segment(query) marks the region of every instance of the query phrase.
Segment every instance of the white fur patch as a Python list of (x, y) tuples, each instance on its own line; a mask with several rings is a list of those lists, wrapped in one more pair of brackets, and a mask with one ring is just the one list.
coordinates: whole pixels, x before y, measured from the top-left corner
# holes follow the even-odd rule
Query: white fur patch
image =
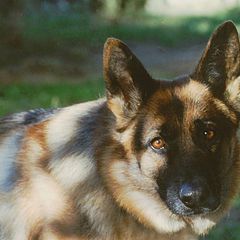
[(53, 117), (47, 126), (46, 133), (47, 131), (47, 141), (50, 148), (50, 150), (55, 150), (59, 147), (63, 145), (73, 137), (76, 131), (77, 127), (79, 127), (78, 122), (79, 119), (88, 113), (89, 110), (93, 107), (100, 105), (103, 101), (101, 98), (100, 100), (84, 103), (74, 105), (63, 109)]
[(185, 86), (180, 88), (176, 90), (176, 92), (180, 97), (183, 96), (187, 98), (188, 99), (190, 99), (196, 104), (203, 99), (203, 97), (210, 93), (209, 92), (208, 87), (196, 81), (192, 80), (190, 80), (190, 82), (186, 85)]
[(197, 218), (193, 218), (191, 222), (192, 222), (192, 228), (198, 235), (202, 235), (207, 234), (210, 229), (214, 226), (215, 226), (216, 222), (213, 221), (209, 219), (202, 217), (195, 217)]
[(73, 188), (78, 184), (84, 181), (89, 175), (94, 173), (95, 168), (93, 162), (92, 164), (91, 159), (83, 154), (79, 155), (71, 156), (58, 160), (56, 164), (53, 160), (50, 166), (50, 169), (52, 169), (52, 173), (56, 178), (59, 183), (66, 188), (69, 189)]
[(237, 78), (229, 83), (227, 86), (225, 96), (227, 101), (238, 111), (240, 111), (240, 81), (240, 77)]
[(56, 219), (61, 215), (64, 211), (66, 207), (66, 200), (63, 192), (55, 181), (53, 181), (51, 177), (43, 173), (35, 172), (33, 174), (30, 189), (27, 189), (28, 192), (24, 195), (25, 197), (22, 202), (23, 205), (22, 208), (25, 208), (26, 211), (34, 211), (35, 214), (43, 218), (48, 221)]
[(34, 228), (38, 224), (43, 220), (46, 224), (55, 220), (65, 214), (69, 206), (69, 201), (67, 201), (65, 196), (63, 192), (55, 181), (53, 181), (51, 177), (44, 173), (40, 171), (33, 171), (31, 176), (31, 181), (27, 183), (23, 182), (22, 184), (19, 184), (19, 188), (10, 193), (5, 197), (0, 195), (0, 217), (1, 215), (0, 223), (2, 227), (1, 234), (6, 235), (8, 239), (16, 240), (23, 239), (28, 239), (29, 234)]
[(0, 217), (1, 230), (0, 234), (1, 238), (0, 239), (10, 239), (14, 240), (23, 239), (27, 239), (27, 232), (26, 219), (24, 218), (19, 217), (17, 208), (12, 202), (9, 197), (6, 201), (1, 195), (0, 204), (0, 213), (1, 219)]
[(11, 187), (11, 183), (12, 179), (16, 177), (15, 175), (16, 173), (16, 165), (15, 167), (16, 162), (15, 161), (19, 146), (19, 143), (18, 143), (20, 135), (15, 132), (14, 133), (7, 137), (3, 139), (0, 145), (0, 154), (1, 152), (0, 159), (0, 190), (7, 191), (9, 187), (10, 189)]
[(47, 239), (51, 240), (49, 239), (54, 240), (59, 240), (59, 236), (58, 238), (53, 232), (52, 234), (51, 230), (47, 230), (43, 231), (43, 232), (41, 236), (41, 239), (46, 240), (44, 239), (49, 240)]

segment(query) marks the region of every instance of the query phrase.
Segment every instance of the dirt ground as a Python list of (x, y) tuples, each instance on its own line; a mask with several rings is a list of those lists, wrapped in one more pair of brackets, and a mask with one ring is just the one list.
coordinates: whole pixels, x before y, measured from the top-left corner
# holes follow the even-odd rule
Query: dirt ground
[[(165, 48), (155, 43), (151, 44), (135, 43), (128, 43), (128, 46), (139, 59), (154, 78), (162, 78), (175, 77), (180, 75), (187, 74), (193, 71), (202, 53), (203, 49), (203, 44), (199, 45), (195, 45), (187, 47), (181, 48)], [(91, 62), (93, 67), (92, 71), (94, 71), (96, 75), (101, 74), (102, 62), (102, 52), (100, 51), (95, 53), (93, 58)], [(90, 68), (88, 72), (91, 72)], [(88, 65), (91, 67), (91, 64)]]
[[(67, 49), (60, 53), (49, 55), (36, 55), (26, 56), (10, 64), (0, 68), (0, 81), (4, 82), (21, 81), (33, 82), (40, 81), (60, 81), (64, 80), (71, 81), (78, 81), (82, 79), (92, 79), (102, 77), (102, 48), (94, 49), (83, 49), (74, 47)], [(131, 42), (127, 44), (130, 48), (141, 61), (154, 78), (170, 78), (189, 73), (193, 70), (196, 64), (199, 59), (203, 49), (203, 45), (197, 45), (181, 48), (165, 48), (155, 43), (147, 44)]]

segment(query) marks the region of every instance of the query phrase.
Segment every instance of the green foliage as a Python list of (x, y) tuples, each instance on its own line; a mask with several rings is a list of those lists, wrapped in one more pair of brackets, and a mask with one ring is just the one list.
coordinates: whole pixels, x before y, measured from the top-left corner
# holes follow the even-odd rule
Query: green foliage
[(202, 238), (205, 240), (238, 240), (239, 238), (240, 231), (239, 230), (239, 223), (234, 222), (230, 222), (232, 223), (225, 224), (220, 227), (216, 227), (206, 238)]
[(69, 11), (57, 14), (49, 13), (27, 14), (24, 18), (24, 26), (23, 35), (27, 46), (42, 47), (48, 46), (52, 49), (72, 44), (77, 44), (85, 46), (101, 46), (107, 37), (111, 36), (120, 38), (126, 41), (140, 41), (144, 42), (149, 41), (159, 42), (159, 44), (167, 46), (186, 45), (192, 42), (199, 42), (207, 39), (215, 27), (226, 20), (232, 19), (237, 25), (240, 24), (240, 17), (239, 19), (240, 8), (236, 8), (218, 14), (213, 16), (190, 16), (186, 17), (156, 16), (150, 16), (142, 13), (138, 15), (125, 15), (117, 21), (90, 14), (78, 8), (74, 8)]
[(33, 84), (27, 83), (7, 84), (3, 84), (0, 88), (0, 115), (4, 115), (9, 113), (16, 112), (36, 108), (53, 108), (65, 106), (72, 104), (77, 103), (84, 101), (95, 99), (103, 95), (103, 81), (101, 80), (95, 81), (89, 80), (81, 83), (69, 83), (65, 82), (59, 83), (49, 83)]

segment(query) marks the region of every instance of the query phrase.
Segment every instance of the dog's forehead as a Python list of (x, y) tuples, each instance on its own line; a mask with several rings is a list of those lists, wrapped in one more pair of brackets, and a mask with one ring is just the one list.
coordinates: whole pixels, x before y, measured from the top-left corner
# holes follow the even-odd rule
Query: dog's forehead
[(196, 81), (192, 80), (191, 80), (184, 84), (179, 86), (178, 84), (174, 89), (174, 94), (183, 102), (187, 104), (191, 104), (198, 105), (205, 104), (205, 103), (210, 101), (213, 97), (207, 86)]
[(237, 124), (237, 120), (236, 116), (226, 104), (226, 103), (218, 98), (214, 97), (214, 96), (207, 86), (194, 80), (190, 80), (187, 84), (180, 87), (176, 87), (175, 92), (176, 96), (180, 99), (180, 101), (184, 103), (185, 111), (185, 118), (191, 119), (202, 118), (207, 118), (219, 115), (224, 116), (232, 122)]
[(216, 108), (215, 99), (206, 85), (204, 85), (196, 81), (192, 80), (190, 80), (187, 84), (180, 86), (175, 87), (174, 92), (175, 96), (184, 104), (184, 116), (185, 120), (192, 120), (200, 118), (207, 117), (212, 112), (216, 113)]
[(162, 122), (178, 120), (190, 123), (197, 119), (202, 118), (210, 118), (214, 115), (218, 114), (224, 115), (228, 118), (233, 118), (231, 119), (234, 123), (236, 121), (235, 117), (231, 112), (227, 106), (219, 99), (214, 97), (212, 93), (207, 86), (201, 83), (191, 79), (180, 84), (177, 83), (177, 82), (163, 88), (160, 87), (158, 91), (156, 91), (150, 99), (147, 109), (148, 113), (150, 113), (156, 121), (158, 118)]
[(152, 113), (155, 117), (164, 115), (165, 116), (169, 115), (171, 118), (175, 115), (182, 115), (187, 111), (191, 111), (204, 112), (205, 108), (212, 102), (213, 98), (210, 92), (206, 86), (193, 80), (190, 80), (179, 85), (177, 82), (169, 85), (169, 86), (163, 88), (160, 86), (159, 90), (155, 92), (155, 93), (151, 98), (148, 105), (148, 108)]

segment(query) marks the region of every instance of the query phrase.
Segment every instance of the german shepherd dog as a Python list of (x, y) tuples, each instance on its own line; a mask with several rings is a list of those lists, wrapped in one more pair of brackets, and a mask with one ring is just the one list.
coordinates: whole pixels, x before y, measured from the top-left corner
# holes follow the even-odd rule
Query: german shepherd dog
[(170, 81), (152, 79), (140, 62), (124, 43), (111, 37), (105, 44), (103, 62), (106, 91), (106, 98), (50, 111), (40, 109), (11, 115), (0, 120), (0, 240), (157, 240), (194, 240), (199, 235), (206, 234), (228, 210), (239, 188), (240, 164), (237, 131), (240, 115), (240, 51), (238, 33), (233, 23), (229, 21), (222, 24), (212, 35), (194, 72), (190, 75)]

